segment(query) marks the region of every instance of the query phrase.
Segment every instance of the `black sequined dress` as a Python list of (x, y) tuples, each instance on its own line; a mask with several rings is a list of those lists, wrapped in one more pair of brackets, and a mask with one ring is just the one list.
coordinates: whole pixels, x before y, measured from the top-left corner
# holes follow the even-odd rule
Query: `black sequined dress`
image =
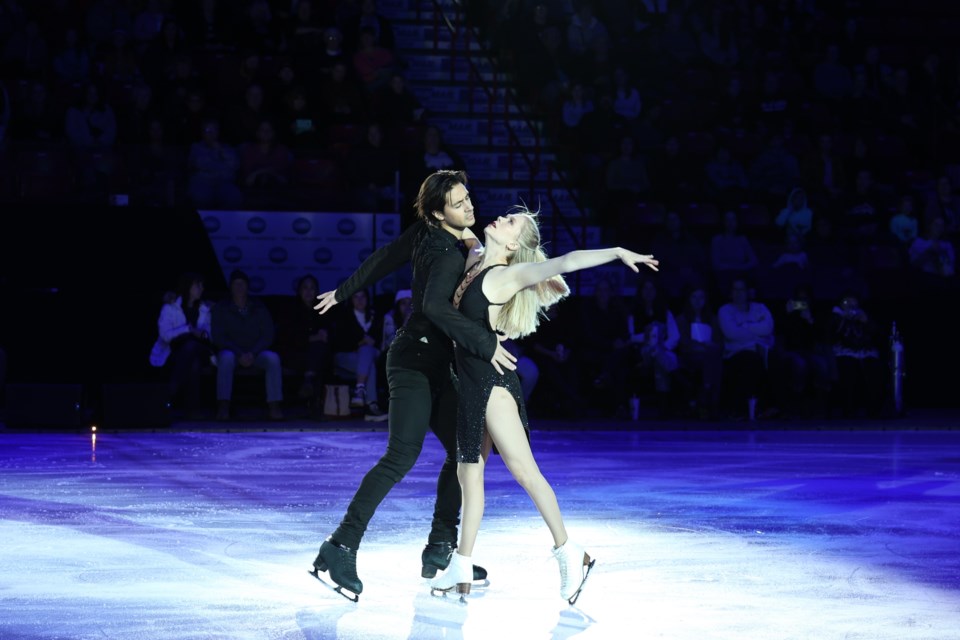
[[(485, 412), (493, 387), (503, 387), (512, 395), (517, 404), (521, 421), (529, 439), (529, 425), (519, 380), (515, 371), (506, 370), (504, 374), (499, 374), (490, 362), (470, 353), (457, 345), (455, 349), (459, 394), (457, 445), (457, 462), (478, 463), (485, 431)], [(473, 274), (468, 272), (457, 294), (461, 294), (458, 301), (455, 296), (454, 303), (468, 319), (479, 324), (492, 333), (496, 333), (489, 323), (489, 307), (494, 306), (483, 293), (482, 281), (491, 268), (505, 265), (493, 265)]]

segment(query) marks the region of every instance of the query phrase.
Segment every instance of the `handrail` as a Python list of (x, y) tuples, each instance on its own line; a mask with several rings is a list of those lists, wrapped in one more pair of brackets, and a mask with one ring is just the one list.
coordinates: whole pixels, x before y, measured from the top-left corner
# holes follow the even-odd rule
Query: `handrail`
[[(586, 240), (586, 218), (581, 214), (581, 232), (579, 240), (569, 220), (561, 212), (552, 194), (553, 174), (557, 176), (559, 182), (568, 193), (575, 204), (582, 212), (582, 206), (562, 175), (552, 163), (542, 163), (541, 158), (541, 135), (539, 127), (528, 117), (524, 108), (510, 91), (504, 86), (503, 120), (510, 144), (508, 148), (508, 176), (513, 180), (513, 157), (515, 149), (526, 163), (529, 170), (528, 198), (532, 200), (535, 191), (534, 184), (535, 178), (545, 166), (547, 185), (547, 198), (552, 210), (552, 237), (556, 240), (559, 220), (569, 234), (576, 248), (583, 248)], [(468, 68), (469, 111), (473, 113), (473, 83), (474, 77), (488, 98), (488, 144), (492, 144), (493, 128), (493, 114), (498, 78), (498, 66), (496, 60), (492, 57), (480, 38), (476, 39), (481, 52), (494, 69), (493, 78), (494, 86), (492, 92), (471, 57), (469, 48), (472, 29), (464, 22), (462, 26), (465, 34), (464, 55)], [(455, 19), (457, 24), (452, 23), (439, 0), (432, 0), (434, 11), (434, 51), (439, 48), (439, 25), (442, 20), (451, 34), (450, 62), (451, 68), (451, 81), (455, 76), (455, 64), (457, 59), (461, 5), (460, 0), (450, 0), (456, 7)], [(511, 103), (516, 107), (517, 113), (534, 135), (536, 154), (532, 160), (510, 124), (510, 110)]]

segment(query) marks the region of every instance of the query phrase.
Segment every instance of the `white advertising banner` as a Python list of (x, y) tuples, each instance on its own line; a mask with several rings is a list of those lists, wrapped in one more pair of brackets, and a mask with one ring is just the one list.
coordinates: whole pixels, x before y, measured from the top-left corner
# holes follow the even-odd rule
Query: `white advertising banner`
[[(373, 251), (397, 238), (400, 232), (400, 214), (200, 210), (199, 214), (215, 251), (226, 279), (234, 269), (242, 269), (250, 278), (250, 292), (263, 295), (287, 295), (293, 293), (296, 281), (305, 274), (317, 277), (322, 292), (333, 289), (352, 273)], [(405, 288), (409, 282), (408, 270), (378, 283), (375, 293)]]

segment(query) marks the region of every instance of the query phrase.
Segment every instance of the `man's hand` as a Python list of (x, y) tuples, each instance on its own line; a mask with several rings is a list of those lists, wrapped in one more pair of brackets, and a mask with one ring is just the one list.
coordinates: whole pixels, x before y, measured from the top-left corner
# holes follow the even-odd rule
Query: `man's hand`
[(504, 373), (503, 369), (512, 370), (516, 370), (516, 357), (505, 348), (501, 342), (498, 342), (497, 348), (491, 362), (496, 371), (501, 375)]
[(322, 315), (328, 311), (338, 303), (335, 297), (335, 290), (323, 293), (317, 296), (317, 298), (320, 302), (313, 307)]

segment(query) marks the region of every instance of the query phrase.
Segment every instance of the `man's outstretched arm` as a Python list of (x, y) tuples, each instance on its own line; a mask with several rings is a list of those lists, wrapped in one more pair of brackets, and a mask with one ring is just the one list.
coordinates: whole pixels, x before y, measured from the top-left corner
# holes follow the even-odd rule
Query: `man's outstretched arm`
[(425, 223), (418, 221), (412, 225), (395, 240), (373, 252), (335, 291), (328, 291), (317, 296), (319, 303), (313, 307), (323, 314), (338, 303), (347, 299), (357, 291), (367, 288), (398, 269), (404, 264), (410, 261), (413, 250)]

